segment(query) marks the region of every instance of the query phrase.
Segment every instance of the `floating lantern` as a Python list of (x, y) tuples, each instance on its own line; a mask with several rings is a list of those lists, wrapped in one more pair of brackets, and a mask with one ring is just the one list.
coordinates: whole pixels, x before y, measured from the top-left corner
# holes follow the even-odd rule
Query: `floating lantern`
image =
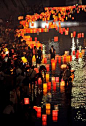
[(59, 83), (59, 77), (55, 77), (55, 82)]
[(49, 82), (49, 74), (46, 74), (46, 82)]
[(42, 124), (44, 126), (48, 125), (46, 124), (48, 123), (43, 121)]
[(51, 77), (52, 81), (51, 79), (52, 83), (55, 82), (55, 77)]
[(56, 37), (58, 36), (54, 37), (54, 42), (57, 42), (58, 41), (58, 37)]
[(57, 116), (53, 116), (52, 119), (55, 123), (58, 119), (58, 117)]
[(51, 108), (51, 104), (50, 103), (46, 103), (46, 110), (50, 110)]
[(51, 111), (50, 109), (46, 109), (46, 114), (49, 115), (50, 115)]
[(38, 83), (39, 85), (43, 83), (42, 82), (41, 78), (38, 78)]
[(47, 122), (47, 115), (46, 114), (42, 114), (42, 122)]
[(24, 98), (24, 103), (25, 105), (29, 104), (29, 98)]
[(44, 64), (47, 64), (47, 58), (44, 58)]
[(49, 64), (46, 64), (46, 69), (48, 73), (49, 71)]
[(47, 85), (48, 90), (51, 90), (51, 82), (48, 82)]
[(52, 115), (53, 117), (57, 117), (58, 115), (58, 110), (52, 110)]

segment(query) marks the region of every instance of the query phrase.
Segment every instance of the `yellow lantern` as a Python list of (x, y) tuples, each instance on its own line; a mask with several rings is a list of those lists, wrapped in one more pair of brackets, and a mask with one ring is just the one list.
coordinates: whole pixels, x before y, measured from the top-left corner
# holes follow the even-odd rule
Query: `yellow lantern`
[(35, 62), (36, 60), (35, 55), (33, 55), (32, 61)]
[(46, 93), (47, 93), (47, 83), (43, 83), (43, 92)]
[(48, 103), (46, 105), (46, 110), (50, 110), (51, 109), (51, 105), (52, 104)]
[(27, 59), (24, 57), (21, 58), (23, 63), (27, 63)]
[(46, 82), (49, 82), (49, 74), (47, 72), (46, 77)]

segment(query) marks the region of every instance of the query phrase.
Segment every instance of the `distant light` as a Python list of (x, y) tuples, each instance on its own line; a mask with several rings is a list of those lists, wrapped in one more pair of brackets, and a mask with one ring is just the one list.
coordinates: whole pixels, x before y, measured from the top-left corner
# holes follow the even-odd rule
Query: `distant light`
[(30, 21), (29, 26), (31, 28), (38, 28), (38, 22), (36, 20), (35, 22), (31, 22), (35, 24), (33, 25), (35, 26), (31, 26), (31, 23)]

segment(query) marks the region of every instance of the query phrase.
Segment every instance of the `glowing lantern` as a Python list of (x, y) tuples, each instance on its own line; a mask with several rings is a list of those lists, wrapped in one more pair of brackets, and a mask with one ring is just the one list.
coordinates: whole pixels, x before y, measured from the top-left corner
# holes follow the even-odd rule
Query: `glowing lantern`
[(73, 50), (72, 54), (75, 55), (75, 50)]
[(50, 103), (46, 103), (46, 110), (50, 110), (51, 108), (51, 104)]
[(38, 83), (39, 85), (43, 83), (42, 82), (41, 78), (38, 78)]
[(65, 81), (62, 79), (60, 83), (60, 86), (65, 86)]
[(73, 32), (73, 37), (77, 36), (76, 35), (76, 31)]
[(50, 78), (52, 79), (52, 83), (55, 82), (55, 77)]
[(57, 117), (58, 115), (58, 110), (52, 110), (52, 115), (53, 117)]
[(50, 109), (46, 109), (46, 114), (49, 115), (50, 115)]
[(83, 48), (82, 50), (82, 54), (84, 55), (85, 54), (85, 50)]
[(48, 82), (47, 85), (48, 90), (51, 90), (51, 82)]
[(37, 37), (35, 37), (35, 41), (37, 41)]
[(79, 57), (79, 54), (77, 52), (76, 54), (76, 59), (80, 58)]
[(47, 124), (47, 122), (43, 121), (42, 124), (42, 126), (46, 126)]
[(56, 68), (56, 62), (54, 62), (56, 61), (52, 62), (52, 70), (55, 70)]
[(49, 64), (46, 64), (46, 69), (48, 73), (49, 71)]
[(84, 33), (82, 33), (82, 38), (84, 38)]
[(59, 83), (59, 77), (55, 77), (55, 82)]
[(55, 92), (56, 88), (56, 82), (53, 82), (53, 89)]
[(81, 38), (81, 35), (83, 34), (79, 33), (79, 38)]
[(46, 74), (46, 82), (49, 82), (49, 74)]
[(58, 37), (56, 37), (58, 36), (54, 37), (54, 42), (57, 42), (58, 41)]
[(36, 60), (35, 55), (33, 55), (32, 60), (34, 63)]
[(24, 98), (24, 103), (25, 105), (29, 104), (29, 98)]
[(40, 112), (38, 113), (37, 111), (37, 118), (41, 118), (41, 113)]
[(46, 114), (42, 114), (42, 122), (47, 122), (47, 115)]
[(58, 59), (58, 63), (61, 63), (61, 56), (59, 56)]
[(47, 58), (44, 58), (44, 64), (47, 64)]
[(63, 56), (63, 63), (66, 63), (66, 56)]
[(46, 93), (47, 93), (47, 83), (43, 83), (43, 92)]
[(52, 119), (55, 123), (58, 119), (58, 117), (57, 116), (53, 116)]

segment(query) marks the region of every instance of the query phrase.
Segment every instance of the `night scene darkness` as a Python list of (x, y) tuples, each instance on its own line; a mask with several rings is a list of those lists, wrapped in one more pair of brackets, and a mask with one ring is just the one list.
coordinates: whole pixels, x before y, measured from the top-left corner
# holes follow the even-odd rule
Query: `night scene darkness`
[(31, 126), (86, 126), (86, 0), (0, 0), (0, 126), (8, 125)]

